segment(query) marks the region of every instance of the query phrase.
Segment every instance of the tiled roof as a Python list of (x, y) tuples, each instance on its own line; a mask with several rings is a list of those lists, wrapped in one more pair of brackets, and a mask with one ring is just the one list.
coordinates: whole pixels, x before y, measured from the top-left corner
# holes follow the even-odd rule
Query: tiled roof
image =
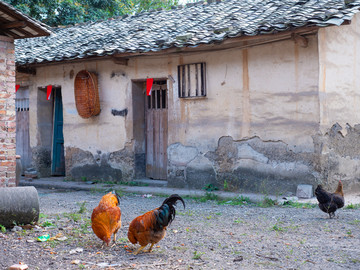
[(4, 1), (0, 1), (0, 35), (3, 35), (12, 37), (15, 39), (29, 38), (42, 36), (46, 36), (50, 35), (49, 27), (46, 25), (22, 13)]
[(18, 65), (78, 59), (96, 56), (102, 56), (125, 53), (138, 53), (156, 51), (174, 47), (188, 47), (219, 42), (231, 37), (262, 35), (290, 30), (302, 27), (313, 26), (322, 27), (341, 24), (347, 20), (351, 20), (354, 14), (358, 12), (360, 7), (360, 0), (223, 0), (208, 4), (198, 3), (181, 7), (175, 7), (169, 10), (152, 11), (99, 22), (93, 22), (70, 27), (53, 29), (51, 36), (16, 41), (16, 60)]

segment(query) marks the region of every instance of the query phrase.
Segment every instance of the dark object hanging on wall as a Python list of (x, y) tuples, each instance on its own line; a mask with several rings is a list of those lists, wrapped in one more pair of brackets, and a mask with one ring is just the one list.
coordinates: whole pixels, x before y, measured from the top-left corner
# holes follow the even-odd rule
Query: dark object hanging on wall
[(75, 78), (74, 87), (76, 107), (79, 114), (82, 118), (89, 118), (92, 116), (97, 116), (100, 112), (100, 104), (98, 86), (98, 82), (96, 74), (89, 72), (85, 70), (81, 70), (83, 71), (78, 72)]
[(113, 116), (127, 116), (128, 112), (128, 109), (126, 108), (122, 110), (120, 110), (112, 109), (111, 112)]

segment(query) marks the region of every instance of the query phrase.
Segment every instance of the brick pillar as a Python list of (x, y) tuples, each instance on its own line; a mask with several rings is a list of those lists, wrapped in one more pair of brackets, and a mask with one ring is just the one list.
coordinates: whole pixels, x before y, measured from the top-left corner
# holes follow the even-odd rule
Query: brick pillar
[(8, 37), (0, 36), (0, 187), (11, 187), (15, 186), (16, 156), (16, 123), (15, 100), (15, 66), (14, 43), (13, 39)]

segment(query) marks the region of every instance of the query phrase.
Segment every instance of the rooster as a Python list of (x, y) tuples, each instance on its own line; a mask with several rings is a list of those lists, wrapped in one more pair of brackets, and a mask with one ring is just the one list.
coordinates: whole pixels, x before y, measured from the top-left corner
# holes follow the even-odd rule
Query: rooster
[(104, 195), (100, 201), (98, 206), (93, 210), (91, 217), (92, 224), (92, 228), (96, 236), (103, 241), (102, 248), (105, 244), (108, 246), (111, 240), (111, 236), (114, 235), (113, 241), (115, 246), (116, 238), (116, 232), (120, 229), (121, 225), (121, 211), (119, 207), (120, 199), (119, 195), (115, 191), (115, 195), (111, 192), (107, 193), (109, 194)]
[(336, 191), (334, 193), (330, 193), (324, 190), (321, 185), (320, 186), (319, 184), (315, 190), (315, 194), (319, 203), (319, 207), (323, 212), (328, 213), (330, 218), (335, 217), (335, 211), (340, 208), (344, 207), (344, 200), (343, 185), (341, 181), (339, 181)]
[(174, 205), (176, 205), (177, 201), (180, 200), (185, 208), (185, 203), (183, 199), (177, 194), (173, 194), (165, 200), (160, 207), (150, 211), (142, 215), (137, 217), (130, 223), (128, 233), (128, 238), (132, 244), (140, 243), (140, 248), (133, 253), (136, 255), (149, 244), (152, 244), (147, 252), (151, 252), (153, 245), (157, 243), (165, 237), (166, 231), (167, 226), (171, 224), (175, 217), (176, 213)]

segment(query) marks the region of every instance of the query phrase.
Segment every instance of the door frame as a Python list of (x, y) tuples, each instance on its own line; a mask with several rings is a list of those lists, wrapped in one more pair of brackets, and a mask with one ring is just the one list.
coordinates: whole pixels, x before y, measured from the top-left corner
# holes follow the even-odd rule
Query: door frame
[(16, 154), (20, 156), (22, 166), (22, 170), (21, 175), (29, 167), (31, 166), (32, 160), (31, 150), (30, 143), (30, 127), (29, 122), (30, 118), (30, 114), (29, 110), (30, 110), (29, 104), (30, 100), (29, 96), (30, 90), (28, 86), (24, 87), (20, 87), (16, 93), (15, 101), (16, 119)]
[[(153, 88), (158, 83), (163, 83), (160, 85), (165, 85), (165, 89), (159, 90), (157, 89), (152, 91), (152, 96), (147, 96), (145, 91), (145, 136), (145, 163), (146, 167), (145, 169), (146, 177), (153, 179), (167, 180), (167, 157), (168, 135), (168, 100), (169, 90), (168, 79), (158, 79), (154, 78)], [(165, 97), (163, 100), (161, 96), (155, 96), (156, 90), (158, 94), (163, 90), (165, 90)], [(157, 107), (155, 108), (148, 104), (154, 102), (154, 98)], [(154, 125), (150, 128), (148, 128), (149, 120)], [(149, 147), (149, 137), (152, 141), (152, 147)], [(150, 160), (149, 155), (152, 155), (152, 160)], [(153, 114), (149, 117), (149, 111)], [(151, 148), (152, 152), (148, 150)], [(159, 106), (159, 101), (161, 105)]]

